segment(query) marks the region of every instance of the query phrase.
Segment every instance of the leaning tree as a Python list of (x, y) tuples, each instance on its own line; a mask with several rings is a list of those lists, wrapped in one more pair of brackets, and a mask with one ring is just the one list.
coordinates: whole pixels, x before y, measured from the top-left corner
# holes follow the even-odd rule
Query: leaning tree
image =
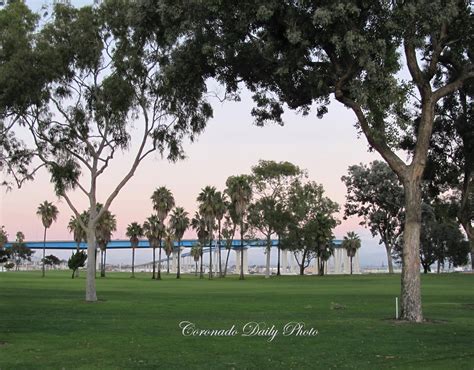
[[(363, 2), (354, 0), (282, 1), (265, 0), (257, 3), (248, 0), (235, 3), (212, 0), (198, 0), (186, 2), (185, 8), (181, 9), (171, 0), (166, 0), (160, 9), (165, 9), (166, 20), (187, 25), (181, 41), (190, 49), (197, 48), (206, 40), (205, 47), (201, 47), (206, 61), (214, 67), (214, 75), (225, 84), (229, 93), (237, 92), (241, 81), (253, 92), (256, 105), (252, 112), (259, 126), (271, 121), (283, 124), (284, 105), (308, 115), (313, 105), (320, 118), (327, 112), (331, 97), (352, 111), (357, 119), (356, 127), (366, 138), (371, 148), (377, 151), (397, 175), (403, 185), (405, 201), (404, 247), (401, 292), (401, 319), (418, 322), (423, 321), (419, 264), (421, 208), (421, 187), (433, 125), (439, 104), (474, 77), (472, 46), (474, 29), (473, 9), (468, 0), (429, 0), (400, 1), (376, 0)], [(398, 151), (401, 134), (415, 128), (414, 120), (417, 120), (413, 155), (408, 157)], [(158, 11), (151, 2), (141, 2), (142, 12), (149, 15), (143, 21), (147, 29), (153, 29), (159, 25)], [(404, 64), (408, 67), (406, 73), (400, 73)], [(455, 68), (457, 73), (449, 73)]]
[[(96, 241), (95, 229), (98, 222), (120, 192), (135, 173), (140, 163), (152, 153), (157, 152), (173, 161), (183, 157), (181, 142), (186, 136), (192, 140), (203, 130), (213, 111), (203, 97), (206, 87), (201, 68), (188, 68), (194, 54), (201, 51), (188, 49), (171, 24), (156, 27), (152, 32), (155, 36), (145, 38), (141, 27), (135, 27), (140, 16), (132, 2), (122, 1), (107, 1), (101, 8), (87, 7), (77, 9), (68, 5), (56, 4), (52, 17), (39, 25), (38, 20), (22, 2), (15, 2), (0, 11), (2, 43), (0, 78), (2, 100), (0, 104), (1, 138), (1, 166), (18, 184), (31, 177), (38, 167), (45, 167), (49, 173), (57, 195), (63, 198), (72, 210), (78, 222), (87, 233), (88, 255), (86, 290), (86, 301), (97, 301), (94, 270)], [(120, 152), (130, 152), (131, 163), (111, 192), (104, 197), (102, 209), (97, 210), (98, 188), (110, 165)], [(87, 224), (81, 219), (72, 192), (79, 193), (88, 202), (89, 216)], [(18, 140), (20, 132), (30, 134), (31, 146)]]

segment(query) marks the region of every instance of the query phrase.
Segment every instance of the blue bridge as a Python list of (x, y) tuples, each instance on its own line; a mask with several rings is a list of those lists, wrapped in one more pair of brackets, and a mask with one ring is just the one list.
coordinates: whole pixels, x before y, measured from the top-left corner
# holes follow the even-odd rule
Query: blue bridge
[[(68, 250), (83, 249), (87, 249), (87, 243), (80, 243), (79, 245), (73, 241), (46, 241), (45, 245), (42, 241), (28, 241), (23, 243), (30, 249), (39, 249)], [(131, 248), (130, 240), (112, 240), (107, 244), (107, 249), (127, 249)], [(243, 244), (244, 248), (255, 247), (261, 248), (262, 247), (266, 247), (266, 240), (262, 239), (255, 239), (251, 240), (244, 240)], [(179, 245), (181, 247), (190, 248), (194, 246), (198, 243), (198, 239), (183, 239)], [(137, 248), (142, 249), (150, 248), (149, 240), (140, 240), (139, 244)], [(238, 239), (233, 239), (231, 249), (241, 249), (241, 241)], [(342, 240), (333, 240), (334, 247), (340, 247), (342, 243)], [(278, 239), (271, 239), (272, 247), (278, 247)], [(221, 240), (221, 249), (226, 249), (225, 241)], [(217, 248), (217, 240), (213, 240), (212, 246)], [(5, 246), (10, 249), (12, 243), (7, 243)], [(179, 244), (175, 241), (175, 249)], [(207, 247), (209, 243), (204, 246)]]

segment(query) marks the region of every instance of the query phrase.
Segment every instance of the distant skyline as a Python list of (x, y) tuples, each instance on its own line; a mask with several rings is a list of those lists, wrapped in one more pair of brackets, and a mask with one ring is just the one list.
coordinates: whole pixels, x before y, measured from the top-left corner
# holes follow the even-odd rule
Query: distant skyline
[[(214, 111), (214, 116), (209, 122), (204, 132), (194, 144), (184, 144), (187, 159), (174, 164), (163, 160), (156, 154), (145, 160), (138, 169), (135, 175), (112, 203), (111, 210), (117, 217), (118, 231), (113, 235), (113, 239), (125, 239), (126, 226), (133, 221), (142, 222), (152, 213), (151, 194), (158, 186), (166, 186), (173, 192), (177, 206), (183, 206), (192, 217), (196, 209), (196, 198), (201, 188), (207, 185), (215, 186), (219, 190), (224, 190), (226, 179), (230, 176), (249, 172), (260, 159), (282, 161), (286, 160), (308, 170), (309, 178), (323, 185), (327, 195), (341, 206), (339, 217), (341, 224), (334, 231), (336, 238), (340, 239), (349, 231), (356, 231), (362, 239), (361, 265), (377, 265), (386, 264), (385, 251), (371, 235), (369, 230), (358, 225), (359, 220), (353, 217), (348, 220), (342, 220), (346, 189), (341, 180), (350, 165), (369, 162), (382, 159), (378, 153), (369, 151), (365, 136), (360, 137), (354, 125), (356, 120), (354, 114), (333, 100), (326, 115), (320, 121), (314, 112), (305, 117), (288, 110), (284, 116), (285, 126), (272, 125), (262, 128), (254, 126), (250, 113), (253, 103), (248, 92), (243, 89), (241, 102), (220, 102), (216, 99), (210, 98)], [(4, 188), (0, 190), (1, 194), (0, 225), (4, 225), (12, 241), (16, 232), (22, 230), (28, 240), (43, 240), (43, 227), (35, 213), (39, 204), (45, 200), (52, 201), (59, 207), (59, 218), (48, 231), (48, 240), (69, 240), (71, 236), (66, 228), (72, 212), (64, 201), (58, 200), (49, 181), (49, 176), (45, 170), (38, 172), (35, 181), (26, 183), (22, 188), (7, 192)], [(120, 179), (130, 159), (126, 154), (116, 157), (100, 185), (99, 192), (102, 198), (110, 193)], [(124, 251), (115, 251), (107, 256), (111, 263), (128, 262), (130, 252)], [(79, 209), (87, 209), (87, 201), (75, 192), (72, 196), (74, 203), (79, 205)], [(137, 255), (137, 264), (151, 260), (151, 252), (141, 251)], [(46, 1), (26, 1), (30, 7), (39, 9)], [(223, 90), (212, 81), (208, 85), (210, 90)], [(75, 5), (83, 5), (92, 1), (71, 1)], [(194, 232), (188, 230), (184, 237), (191, 238), (195, 236)], [(252, 257), (263, 261), (263, 253), (257, 255)]]

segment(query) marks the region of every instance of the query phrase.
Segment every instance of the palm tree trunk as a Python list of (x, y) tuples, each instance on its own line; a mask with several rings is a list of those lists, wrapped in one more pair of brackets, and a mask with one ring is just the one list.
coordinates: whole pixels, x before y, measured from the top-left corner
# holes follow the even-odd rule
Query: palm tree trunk
[(180, 277), (180, 254), (181, 240), (178, 240), (178, 253), (177, 270), (177, 279), (181, 278)]
[(219, 272), (219, 276), (222, 277), (222, 272), (221, 253), (221, 221), (219, 218), (218, 223), (218, 254)]
[(44, 235), (43, 252), (42, 269), (42, 276), (44, 279), (45, 275), (45, 256), (46, 238), (46, 233), (47, 229), (45, 226), (44, 231)]
[(350, 273), (352, 276), (353, 272), (353, 262), (352, 264), (353, 258), (351, 254), (350, 259)]
[(153, 258), (152, 279), (156, 279), (156, 271), (155, 273), (156, 269), (156, 249), (153, 245)]
[(213, 278), (212, 265), (212, 236), (209, 243), (210, 262), (209, 275), (209, 279), (211, 279)]
[(132, 278), (136, 277), (135, 276), (134, 271), (135, 253), (135, 248), (132, 248)]
[(170, 260), (170, 255), (167, 255), (167, 274), (169, 274)]
[(203, 252), (201, 248), (200, 259), (200, 277), (202, 280), (203, 276)]
[(198, 266), (198, 261), (195, 260), (195, 276), (197, 276)]
[(160, 280), (161, 280), (161, 253), (162, 247), (161, 249), (162, 244), (162, 240), (160, 237), (159, 242), (159, 255), (158, 270), (158, 274), (157, 279)]
[(106, 249), (102, 251), (102, 257), (103, 261), (101, 267), (101, 277), (105, 277), (106, 275), (105, 276), (106, 259)]
[(277, 249), (278, 251), (277, 268), (277, 276), (280, 276), (281, 275), (280, 270), (280, 256), (281, 252), (280, 245), (280, 235), (278, 235), (278, 245)]
[(240, 275), (239, 280), (244, 280), (243, 262), (244, 261), (243, 254), (244, 253), (243, 246), (243, 223), (242, 221), (240, 230), (241, 238), (240, 242), (241, 241), (240, 245), (241, 249), (240, 258), (241, 258), (240, 269)]

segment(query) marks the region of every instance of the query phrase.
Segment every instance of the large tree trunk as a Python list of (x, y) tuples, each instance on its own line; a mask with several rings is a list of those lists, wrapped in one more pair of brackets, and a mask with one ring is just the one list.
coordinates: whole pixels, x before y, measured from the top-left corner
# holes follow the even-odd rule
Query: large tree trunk
[(266, 267), (265, 278), (270, 278), (270, 270), (271, 252), (271, 240), (269, 235), (267, 238), (266, 257)]
[(278, 245), (277, 249), (278, 253), (277, 264), (277, 276), (279, 276), (281, 275), (280, 268), (280, 256), (281, 252), (280, 245), (280, 237), (278, 234)]
[(95, 277), (96, 269), (95, 267), (96, 263), (96, 244), (95, 229), (95, 225), (88, 225), (87, 234), (87, 252), (88, 256), (87, 267), (86, 290), (86, 301), (91, 302), (97, 302), (96, 287)]
[(420, 272), (420, 240), (421, 218), (421, 192), (420, 181), (412, 180), (404, 182), (405, 198), (405, 205), (406, 215), (404, 229), (404, 237), (401, 291), (401, 318), (409, 321), (418, 322), (423, 321), (421, 301)]
[(386, 241), (385, 246), (387, 257), (388, 270), (389, 274), (393, 274), (394, 272), (393, 267), (392, 250), (392, 246), (388, 243)]
[(169, 274), (170, 266), (170, 255), (167, 255), (167, 274)]
[(46, 238), (46, 233), (47, 229), (45, 226), (44, 231), (44, 235), (43, 252), (42, 269), (42, 276), (44, 279), (45, 275), (45, 256)]

